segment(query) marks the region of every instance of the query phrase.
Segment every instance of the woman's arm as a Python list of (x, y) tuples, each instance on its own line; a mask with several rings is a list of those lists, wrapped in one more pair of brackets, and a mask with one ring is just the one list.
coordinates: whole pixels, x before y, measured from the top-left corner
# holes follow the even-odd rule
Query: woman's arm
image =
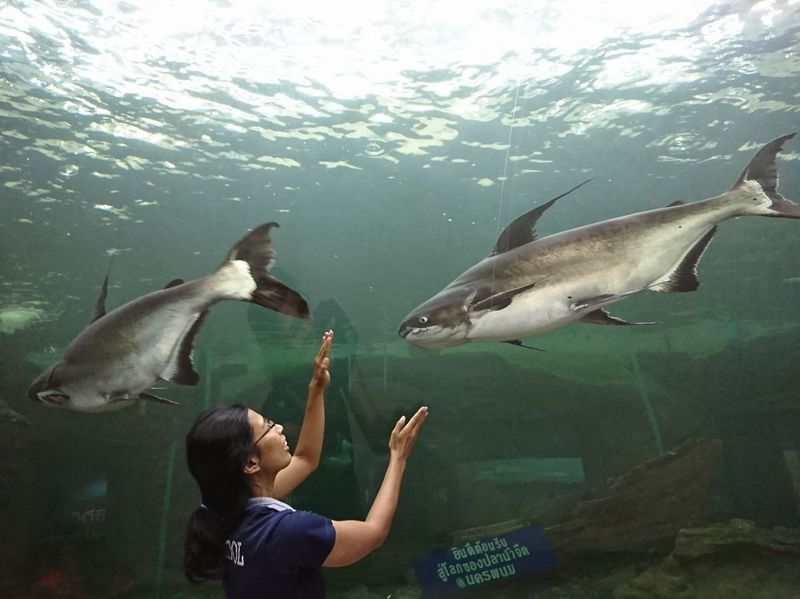
[(407, 423), (404, 415), (399, 419), (392, 432), (389, 444), (390, 452), (389, 463), (380, 489), (365, 520), (332, 521), (336, 535), (334, 546), (322, 566), (332, 567), (349, 565), (361, 559), (382, 545), (389, 532), (398, 502), (400, 489), (407, 461), (421, 427), (428, 415), (428, 407), (421, 407)]
[(272, 494), (277, 499), (285, 498), (316, 469), (320, 460), (324, 434), (325, 420), (324, 395), (325, 389), (330, 382), (329, 363), (330, 350), (333, 338), (333, 331), (329, 330), (324, 334), (320, 348), (314, 360), (314, 369), (308, 388), (307, 403), (299, 437), (290, 464), (277, 474)]

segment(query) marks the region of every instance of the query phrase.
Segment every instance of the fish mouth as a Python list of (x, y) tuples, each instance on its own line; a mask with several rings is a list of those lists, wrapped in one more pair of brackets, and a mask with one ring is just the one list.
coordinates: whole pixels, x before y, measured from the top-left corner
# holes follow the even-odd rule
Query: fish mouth
[(399, 329), (398, 331), (398, 335), (403, 338), (405, 339), (413, 329), (414, 328), (410, 326), (405, 324), (402, 324)]
[(69, 403), (71, 397), (60, 390), (49, 387), (48, 384), (52, 376), (52, 370), (44, 372), (31, 386), (27, 392), (28, 399), (49, 407), (62, 407)]
[(38, 377), (34, 380), (28, 389), (27, 396), (30, 400), (41, 403), (49, 403), (44, 399), (43, 394), (47, 395), (47, 391), (51, 389), (51, 385), (56, 366), (52, 366), (40, 373)]
[(30, 398), (48, 407), (62, 407), (69, 398), (67, 396), (60, 394), (45, 394), (39, 393)]
[(440, 331), (431, 331), (427, 329), (412, 328), (400, 335), (413, 345), (425, 349), (438, 349), (457, 346), (468, 342), (468, 340), (465, 335), (460, 335), (455, 332), (448, 334), (444, 334)]
[(44, 390), (40, 384), (35, 383), (27, 390), (27, 396), (29, 400), (39, 403), (49, 403), (42, 394)]
[(38, 392), (35, 388), (36, 387), (32, 387), (28, 389), (27, 394), (28, 399), (35, 402), (40, 403), (44, 401), (39, 397)]

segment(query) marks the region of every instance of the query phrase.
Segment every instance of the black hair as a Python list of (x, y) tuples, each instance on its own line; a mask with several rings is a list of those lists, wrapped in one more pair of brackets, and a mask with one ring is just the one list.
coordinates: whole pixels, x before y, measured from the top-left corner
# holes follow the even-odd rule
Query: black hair
[(241, 521), (248, 501), (251, 496), (251, 489), (243, 468), (247, 459), (254, 452), (251, 428), (248, 418), (248, 408), (240, 404), (216, 406), (200, 415), (186, 437), (186, 457), (189, 470), (200, 488), (202, 500), (191, 516), (186, 531), (184, 558), (184, 572), (191, 582), (220, 578), (225, 564), (225, 540)]

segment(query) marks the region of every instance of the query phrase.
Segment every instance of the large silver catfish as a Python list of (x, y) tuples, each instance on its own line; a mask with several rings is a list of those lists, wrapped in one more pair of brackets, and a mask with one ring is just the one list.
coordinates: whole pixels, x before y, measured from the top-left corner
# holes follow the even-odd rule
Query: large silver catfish
[(696, 265), (722, 221), (739, 216), (751, 215), (800, 218), (800, 206), (779, 195), (776, 155), (786, 141), (795, 136), (792, 132), (761, 147), (731, 189), (721, 195), (689, 204), (675, 202), (667, 207), (632, 214), (536, 239), (535, 225), (542, 213), (567, 192), (517, 218), (503, 231), (490, 255), (466, 271), (441, 291), (412, 311), (401, 324), (398, 334), (416, 345), (427, 347), (453, 346), (476, 340), (500, 341), (520, 345), (522, 338), (541, 333), (578, 321), (600, 324), (634, 324), (609, 315), (604, 308), (642, 290), (662, 292), (685, 292), (697, 289)]
[(40, 374), (28, 391), (29, 398), (47, 405), (85, 412), (107, 411), (129, 406), (138, 398), (176, 404), (147, 392), (160, 380), (186, 385), (195, 385), (199, 378), (193, 367), (191, 355), (195, 338), (210, 307), (221, 300), (232, 299), (252, 302), (291, 316), (309, 318), (308, 304), (301, 296), (268, 273), (276, 255), (271, 245), (270, 231), (278, 223), (271, 222), (259, 225), (233, 246), (224, 262), (211, 274), (187, 283), (180, 280), (173, 281), (164, 288), (133, 300), (106, 314), (105, 305), (108, 277), (104, 282), (92, 322), (69, 345), (60, 361)]

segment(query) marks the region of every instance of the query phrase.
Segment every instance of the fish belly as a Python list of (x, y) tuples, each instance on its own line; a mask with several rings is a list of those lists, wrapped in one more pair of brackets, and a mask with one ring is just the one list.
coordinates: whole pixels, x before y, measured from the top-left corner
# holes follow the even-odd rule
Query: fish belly
[(135, 398), (156, 384), (173, 356), (180, 341), (204, 307), (190, 302), (177, 302), (133, 319), (120, 318), (107, 321), (104, 325), (85, 332), (65, 356), (65, 362), (70, 366), (72, 383), (86, 390), (92, 389), (103, 398), (126, 393)]
[(514, 340), (546, 332), (579, 319), (581, 315), (572, 310), (565, 300), (564, 290), (553, 289), (523, 294), (514, 298), (510, 305), (503, 309), (484, 313), (474, 320), (468, 335), (469, 339), (503, 341)]

